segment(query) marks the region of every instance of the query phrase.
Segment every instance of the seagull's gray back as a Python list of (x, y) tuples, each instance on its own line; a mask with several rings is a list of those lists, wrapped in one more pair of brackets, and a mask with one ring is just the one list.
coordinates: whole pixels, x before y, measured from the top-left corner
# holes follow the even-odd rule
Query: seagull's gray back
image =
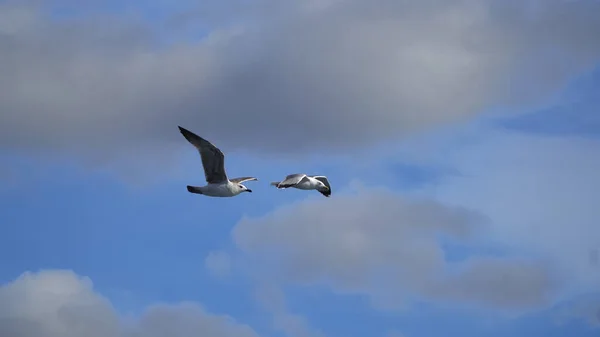
[(306, 177), (306, 175), (304, 174), (289, 174), (291, 175), (287, 175), (285, 179), (279, 184), (284, 185), (295, 185), (301, 182), (304, 177)]

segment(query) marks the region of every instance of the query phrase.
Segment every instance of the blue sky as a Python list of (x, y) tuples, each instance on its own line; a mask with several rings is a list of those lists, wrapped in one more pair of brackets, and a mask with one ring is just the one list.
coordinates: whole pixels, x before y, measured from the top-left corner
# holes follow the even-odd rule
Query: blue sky
[[(338, 3), (285, 4), (269, 9), (269, 1), (253, 3), (231, 2), (240, 12), (210, 3), (200, 6), (185, 1), (176, 6), (163, 1), (91, 3), (88, 8), (70, 1), (57, 1), (47, 8), (35, 4), (0, 3), (1, 30), (12, 49), (0, 55), (0, 87), (5, 89), (0, 126), (0, 320), (8, 337), (44, 336), (190, 336), (204, 333), (208, 337), (251, 336), (319, 337), (402, 336), (597, 336), (600, 325), (600, 266), (589, 257), (600, 247), (599, 212), (595, 203), (600, 182), (600, 103), (595, 94), (600, 86), (600, 44), (580, 32), (599, 28), (589, 16), (591, 2), (564, 4), (550, 0), (540, 20), (533, 23), (520, 16), (528, 6), (515, 4), (501, 8), (486, 1), (401, 8), (383, 1), (387, 14), (365, 1), (349, 0)], [(230, 199), (212, 198), (187, 193), (185, 186), (204, 183), (200, 157), (177, 131), (178, 124), (202, 135), (224, 150), (229, 177), (252, 175), (260, 180), (245, 184), (254, 191)], [(269, 183), (295, 172), (327, 175), (334, 189), (331, 199), (309, 191), (273, 189)], [(550, 44), (561, 50), (567, 58), (526, 68)], [(186, 35), (166, 24), (181, 16), (190, 21)], [(508, 41), (514, 25), (528, 28), (520, 41)], [(70, 40), (61, 37), (55, 25), (71, 21)], [(404, 31), (427, 19), (427, 30), (413, 36)], [(398, 60), (384, 56), (395, 43), (409, 51), (398, 52)], [(558, 28), (552, 20), (557, 10), (568, 13)], [(89, 14), (97, 14), (96, 27), (72, 22), (92, 22)], [(178, 41), (159, 50), (153, 48), (164, 41)], [(39, 45), (48, 52), (42, 58), (34, 52)], [(548, 35), (547, 24), (561, 34)], [(463, 45), (468, 37), (478, 48)]]

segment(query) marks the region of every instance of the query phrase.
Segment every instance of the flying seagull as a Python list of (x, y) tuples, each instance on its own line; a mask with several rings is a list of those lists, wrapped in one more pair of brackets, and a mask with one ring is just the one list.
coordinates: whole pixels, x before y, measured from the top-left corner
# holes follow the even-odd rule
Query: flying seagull
[(204, 170), (207, 185), (203, 186), (187, 186), (187, 190), (191, 193), (200, 194), (213, 197), (232, 197), (244, 192), (253, 192), (241, 183), (248, 181), (255, 181), (259, 179), (252, 177), (244, 177), (228, 179), (224, 167), (224, 154), (216, 147), (208, 141), (178, 125), (178, 127), (181, 133), (189, 142), (197, 148), (200, 154)]
[(272, 182), (271, 185), (275, 186), (279, 189), (283, 189), (292, 187), (303, 190), (316, 190), (322, 194), (326, 197), (329, 197), (331, 194), (331, 188), (328, 180), (326, 176), (309, 176), (305, 174), (292, 174), (287, 176), (283, 181), (279, 182)]

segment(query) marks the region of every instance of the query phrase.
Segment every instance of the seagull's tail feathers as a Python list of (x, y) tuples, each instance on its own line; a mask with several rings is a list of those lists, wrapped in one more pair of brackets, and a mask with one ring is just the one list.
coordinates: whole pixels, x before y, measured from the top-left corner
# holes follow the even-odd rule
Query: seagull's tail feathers
[(200, 188), (201, 187), (187, 185), (187, 188), (188, 192), (196, 194), (203, 194)]
[(279, 188), (279, 186), (280, 182), (271, 182), (270, 184), (271, 186), (275, 186), (275, 187)]

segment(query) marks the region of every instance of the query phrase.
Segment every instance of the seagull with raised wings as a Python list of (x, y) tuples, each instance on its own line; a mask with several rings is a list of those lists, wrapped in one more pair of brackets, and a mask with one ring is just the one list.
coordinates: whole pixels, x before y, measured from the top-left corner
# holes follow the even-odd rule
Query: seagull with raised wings
[(243, 192), (253, 192), (241, 183), (248, 181), (255, 181), (259, 179), (252, 177), (244, 177), (229, 179), (228, 178), (224, 168), (224, 155), (221, 150), (216, 147), (208, 141), (190, 131), (178, 126), (181, 133), (190, 143), (196, 147), (200, 154), (204, 170), (207, 185), (203, 186), (187, 186), (187, 190), (191, 193), (200, 194), (213, 197), (232, 197), (238, 195)]
[(291, 188), (290, 187), (303, 190), (316, 190), (322, 194), (326, 197), (329, 197), (331, 194), (331, 188), (328, 180), (326, 176), (309, 176), (305, 174), (289, 174), (283, 181), (279, 182), (272, 182), (271, 185), (276, 187), (279, 189)]

